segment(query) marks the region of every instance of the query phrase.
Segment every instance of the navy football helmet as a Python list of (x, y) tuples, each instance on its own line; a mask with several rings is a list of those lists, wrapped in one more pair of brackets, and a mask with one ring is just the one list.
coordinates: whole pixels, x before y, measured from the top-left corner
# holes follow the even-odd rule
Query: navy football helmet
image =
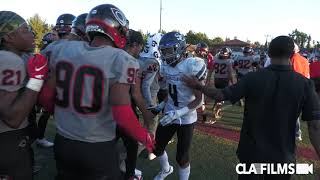
[(54, 28), (54, 30), (58, 32), (59, 35), (63, 34), (67, 34), (71, 32), (71, 28), (72, 22), (75, 18), (75, 16), (71, 14), (63, 14), (61, 15), (57, 18), (56, 25)]
[(253, 51), (252, 47), (248, 46), (246, 46), (245, 48), (244, 46), (243, 53), (243, 54), (252, 55), (254, 51)]
[(51, 32), (46, 33), (42, 38), (42, 41), (44, 45), (47, 45), (53, 42), (54, 41), (58, 40), (58, 39), (57, 35)]
[(85, 26), (86, 18), (88, 14), (89, 13), (84, 13), (78, 16), (73, 20), (72, 25), (71, 33), (76, 35), (80, 37), (82, 37), (80, 38), (86, 41), (88, 40), (85, 30)]
[(175, 66), (184, 55), (186, 51), (186, 40), (184, 36), (181, 33), (173, 31), (166, 34), (162, 37), (159, 44), (159, 48), (161, 55), (162, 60), (167, 64), (173, 66)]
[(223, 47), (219, 52), (219, 59), (229, 59), (230, 58), (232, 54), (232, 50), (228, 47)]

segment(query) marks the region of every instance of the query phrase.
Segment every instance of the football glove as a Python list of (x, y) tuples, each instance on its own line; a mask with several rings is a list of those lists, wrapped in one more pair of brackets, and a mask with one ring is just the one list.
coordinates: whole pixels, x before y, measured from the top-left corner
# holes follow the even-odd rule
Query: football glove
[(164, 118), (163, 116), (160, 120), (160, 124), (163, 126), (165, 126), (169, 124), (173, 121), (179, 118), (189, 112), (189, 108), (187, 107), (183, 107), (185, 108), (182, 108), (178, 110), (172, 110), (165, 113)]
[(35, 54), (35, 55), (28, 59), (27, 70), (29, 78), (30, 78), (26, 86), (28, 88), (35, 91), (39, 92), (42, 86), (45, 79), (47, 78), (49, 69), (47, 59), (43, 56), (39, 54)]
[(160, 113), (164, 108), (165, 107), (165, 103), (163, 100), (161, 103), (155, 106), (148, 107), (147, 110), (151, 111), (154, 115), (156, 115)]

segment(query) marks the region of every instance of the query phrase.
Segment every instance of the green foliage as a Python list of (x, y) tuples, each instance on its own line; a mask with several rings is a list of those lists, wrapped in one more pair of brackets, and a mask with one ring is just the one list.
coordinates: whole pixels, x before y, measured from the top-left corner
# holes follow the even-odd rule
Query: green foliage
[(223, 42), (223, 39), (220, 37), (216, 37), (212, 39), (209, 38), (205, 33), (197, 32), (197, 33), (191, 30), (186, 34), (186, 39), (187, 43), (194, 44), (196, 44), (200, 42), (204, 42), (204, 43), (208, 44), (209, 47), (211, 47), (215, 45)]
[(294, 40), (300, 48), (304, 48), (307, 42), (309, 43), (309, 47), (310, 45), (311, 38), (310, 34), (309, 36), (305, 33), (297, 30), (296, 28), (295, 30), (291, 31), (293, 32), (289, 34), (290, 37), (294, 39)]
[(260, 42), (256, 41), (255, 40), (254, 44), (256, 48), (260, 48), (261, 46)]
[(51, 26), (46, 23), (38, 14), (35, 14), (35, 15), (31, 17), (27, 20), (28, 22), (35, 34), (35, 40), (36, 48), (39, 49), (41, 48), (42, 39), (43, 35), (51, 30)]
[(306, 48), (310, 49), (311, 47), (311, 36), (310, 34), (307, 38), (307, 44)]

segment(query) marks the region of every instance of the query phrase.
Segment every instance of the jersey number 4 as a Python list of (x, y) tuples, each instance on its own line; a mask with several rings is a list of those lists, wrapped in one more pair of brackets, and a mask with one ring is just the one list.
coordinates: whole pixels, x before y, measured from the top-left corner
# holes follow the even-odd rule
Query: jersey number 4
[[(99, 69), (92, 66), (84, 65), (75, 70), (71, 63), (64, 62), (59, 62), (56, 66), (56, 80), (57, 94), (56, 105), (61, 107), (66, 108), (70, 106), (70, 99), (72, 99), (72, 103), (73, 107), (78, 113), (85, 114), (90, 114), (99, 112), (103, 104), (104, 80), (103, 72)], [(84, 94), (90, 97), (86, 99), (90, 102), (88, 103), (84, 103)], [(90, 87), (90, 90), (85, 88)], [(69, 98), (71, 94), (72, 98)], [(90, 91), (86, 94), (84, 93)]]
[(174, 106), (178, 107), (179, 103), (178, 102), (178, 97), (177, 86), (175, 85), (169, 84), (169, 92), (170, 96), (174, 103)]

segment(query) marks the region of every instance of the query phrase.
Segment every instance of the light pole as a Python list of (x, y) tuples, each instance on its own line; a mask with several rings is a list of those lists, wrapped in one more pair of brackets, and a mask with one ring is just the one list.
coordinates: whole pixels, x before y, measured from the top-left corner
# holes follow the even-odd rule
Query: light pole
[(161, 33), (162, 29), (162, 0), (160, 0), (160, 26), (159, 33)]

